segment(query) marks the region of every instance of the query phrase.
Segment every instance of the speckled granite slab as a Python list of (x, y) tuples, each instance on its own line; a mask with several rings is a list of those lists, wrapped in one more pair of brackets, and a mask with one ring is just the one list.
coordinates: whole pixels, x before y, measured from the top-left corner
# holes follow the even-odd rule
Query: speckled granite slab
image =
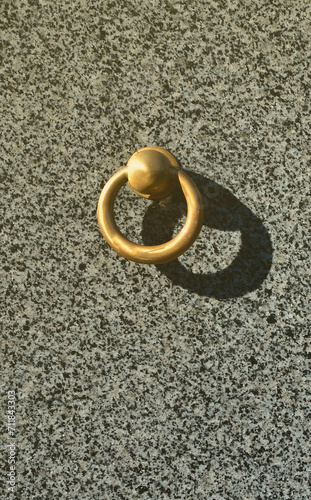
[[(309, 1), (169, 1), (3, 0), (0, 5), (1, 71), (1, 276), (2, 364), (1, 389), (3, 498), (105, 500), (225, 500), (310, 499), (310, 109), (310, 56), (311, 10)], [(139, 148), (152, 145), (168, 148), (197, 183), (205, 202), (204, 228), (196, 242), (179, 260), (160, 266), (144, 266), (121, 259), (103, 240), (96, 221), (97, 200), (104, 183)], [(125, 186), (116, 202), (116, 219), (124, 234), (141, 244), (156, 244), (175, 235), (185, 221), (185, 203), (179, 193), (158, 205), (138, 198)], [(8, 435), (8, 391), (15, 391), (16, 433)], [(12, 473), (8, 459), (14, 447)], [(12, 476), (14, 491), (7, 491)]]

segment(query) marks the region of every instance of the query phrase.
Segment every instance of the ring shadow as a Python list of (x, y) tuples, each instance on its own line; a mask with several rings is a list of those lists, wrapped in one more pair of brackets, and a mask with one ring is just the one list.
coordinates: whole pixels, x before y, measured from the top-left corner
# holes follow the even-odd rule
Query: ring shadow
[[(240, 297), (258, 288), (266, 278), (272, 265), (273, 248), (269, 234), (260, 219), (228, 190), (215, 182), (199, 174), (184, 170), (187, 175), (192, 178), (200, 190), (204, 205), (204, 226), (223, 231), (241, 231), (241, 246), (239, 252), (230, 265), (223, 269), (214, 273), (195, 273), (188, 269), (177, 259), (168, 263), (157, 265), (158, 270), (170, 279), (172, 283), (199, 295), (219, 299), (230, 299)], [(163, 202), (154, 202), (145, 213), (141, 235), (145, 245), (157, 245), (170, 240), (176, 225), (181, 216), (186, 215), (187, 208), (184, 196), (180, 188)]]

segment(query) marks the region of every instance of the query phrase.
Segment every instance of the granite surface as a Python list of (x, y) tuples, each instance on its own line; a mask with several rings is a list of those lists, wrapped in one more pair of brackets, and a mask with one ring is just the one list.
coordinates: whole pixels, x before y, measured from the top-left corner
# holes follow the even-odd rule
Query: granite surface
[[(224, 500), (311, 499), (310, 406), (311, 402), (310, 347), (310, 63), (311, 8), (309, 0), (173, 1), (2, 0), (0, 5), (1, 71), (1, 357), (1, 393), (3, 498), (105, 500)], [(199, 186), (205, 202), (205, 222), (198, 240), (183, 256), (169, 264), (148, 267), (121, 259), (103, 240), (96, 221), (96, 205), (103, 185), (140, 147), (155, 145), (169, 149)], [(116, 219), (124, 234), (141, 244), (155, 244), (177, 234), (185, 219), (185, 203), (179, 193), (159, 204), (138, 198), (125, 186), (116, 202)], [(15, 391), (16, 435), (10, 436), (6, 425), (8, 391)], [(15, 453), (15, 491), (8, 491), (9, 447), (14, 438)]]

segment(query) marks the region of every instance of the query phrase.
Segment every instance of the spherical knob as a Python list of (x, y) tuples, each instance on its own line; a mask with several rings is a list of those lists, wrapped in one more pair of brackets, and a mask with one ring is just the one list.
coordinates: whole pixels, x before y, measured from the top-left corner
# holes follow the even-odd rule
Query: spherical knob
[(133, 191), (142, 196), (147, 198), (154, 199), (163, 198), (169, 195), (175, 188), (177, 180), (177, 168), (171, 164), (169, 157), (158, 150), (150, 148), (143, 148), (132, 155), (128, 163), (128, 182)]

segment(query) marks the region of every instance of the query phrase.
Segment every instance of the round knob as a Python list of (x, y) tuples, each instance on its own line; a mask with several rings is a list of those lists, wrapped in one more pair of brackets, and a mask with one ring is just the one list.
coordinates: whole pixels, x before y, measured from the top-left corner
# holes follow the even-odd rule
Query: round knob
[[(201, 229), (203, 222), (203, 204), (201, 196), (194, 182), (183, 172), (179, 169), (177, 161), (173, 155), (163, 148), (155, 147), (147, 147), (136, 152), (130, 159), (127, 165), (114, 174), (103, 188), (98, 203), (97, 216), (100, 229), (104, 237), (110, 246), (123, 257), (140, 263), (157, 264), (171, 261), (183, 253), (193, 244)], [(188, 211), (185, 224), (181, 231), (169, 242), (153, 246), (143, 246), (132, 242), (122, 235), (115, 222), (113, 211), (114, 201), (119, 190), (127, 181), (132, 189), (138, 194), (146, 198), (155, 199), (166, 197), (172, 192), (179, 183), (186, 199)]]
[(172, 166), (168, 156), (157, 150), (152, 148), (145, 148), (133, 154), (128, 163), (128, 182), (133, 191), (141, 196), (152, 199), (157, 199), (166, 197), (175, 189), (177, 182), (177, 169)]

